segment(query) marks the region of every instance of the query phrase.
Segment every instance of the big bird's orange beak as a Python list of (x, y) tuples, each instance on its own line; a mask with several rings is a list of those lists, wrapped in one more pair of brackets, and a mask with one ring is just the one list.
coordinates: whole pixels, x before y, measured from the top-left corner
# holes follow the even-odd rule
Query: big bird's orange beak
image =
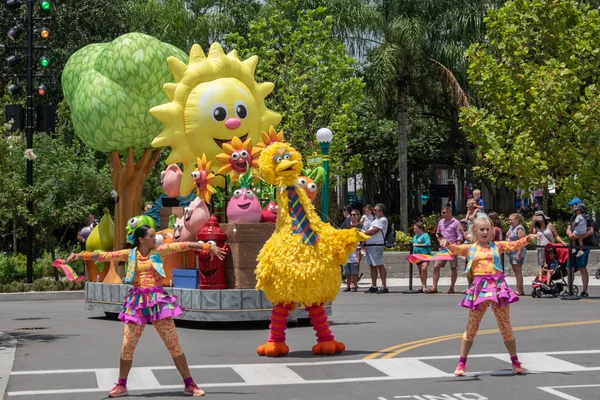
[(298, 161), (283, 160), (277, 165), (276, 170), (277, 174), (282, 175), (293, 174), (295, 173), (294, 168), (294, 166), (298, 164)]

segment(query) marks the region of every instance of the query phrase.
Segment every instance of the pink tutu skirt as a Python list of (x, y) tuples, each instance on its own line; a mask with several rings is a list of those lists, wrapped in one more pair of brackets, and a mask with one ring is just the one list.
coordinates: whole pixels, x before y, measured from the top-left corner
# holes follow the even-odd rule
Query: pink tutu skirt
[(504, 306), (518, 301), (519, 297), (507, 284), (504, 274), (498, 272), (498, 274), (483, 276), (475, 276), (472, 284), (467, 291), (466, 295), (458, 305), (473, 310), (477, 309), (479, 305), (487, 301), (491, 301), (495, 302), (500, 306)]
[(166, 318), (175, 317), (183, 314), (184, 309), (176, 303), (177, 297), (166, 292), (163, 287), (153, 287), (151, 288), (136, 288), (130, 289), (118, 317), (123, 323), (133, 323), (141, 325)]

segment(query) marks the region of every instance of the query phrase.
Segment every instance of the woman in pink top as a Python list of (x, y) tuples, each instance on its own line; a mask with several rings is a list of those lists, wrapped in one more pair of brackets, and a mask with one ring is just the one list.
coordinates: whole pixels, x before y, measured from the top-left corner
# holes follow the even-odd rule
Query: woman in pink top
[(467, 357), (485, 311), (491, 305), (507, 349), (510, 354), (514, 374), (522, 374), (523, 370), (517, 356), (516, 343), (510, 322), (509, 304), (518, 301), (518, 297), (510, 288), (506, 282), (502, 269), (500, 258), (500, 254), (524, 247), (534, 239), (536, 235), (529, 235), (515, 242), (493, 241), (494, 230), (492, 221), (483, 213), (475, 219), (472, 228), (474, 244), (454, 245), (445, 240), (440, 241), (440, 246), (447, 247), (454, 256), (467, 256), (467, 274), (474, 277), (473, 281), (460, 305), (469, 309), (469, 316), (466, 329), (463, 335), (460, 358), (455, 373), (456, 377), (465, 375)]

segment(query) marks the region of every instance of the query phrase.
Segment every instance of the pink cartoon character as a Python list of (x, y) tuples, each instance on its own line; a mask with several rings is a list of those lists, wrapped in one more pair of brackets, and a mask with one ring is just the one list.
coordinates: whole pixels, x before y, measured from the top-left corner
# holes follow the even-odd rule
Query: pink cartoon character
[(260, 222), (262, 215), (262, 209), (258, 198), (251, 188), (252, 173), (249, 167), (244, 174), (239, 179), (240, 188), (235, 190), (228, 204), (226, 213), (229, 223), (249, 223)]
[(181, 232), (181, 237), (180, 241), (196, 241), (196, 236), (208, 220), (210, 216), (210, 213), (203, 199), (197, 196), (189, 205), (190, 206), (184, 208), (183, 225)]
[(182, 177), (182, 172), (177, 164), (172, 164), (167, 167), (167, 169), (161, 172), (161, 183), (164, 192), (167, 196), (172, 197), (176, 197), (180, 195), (180, 184)]

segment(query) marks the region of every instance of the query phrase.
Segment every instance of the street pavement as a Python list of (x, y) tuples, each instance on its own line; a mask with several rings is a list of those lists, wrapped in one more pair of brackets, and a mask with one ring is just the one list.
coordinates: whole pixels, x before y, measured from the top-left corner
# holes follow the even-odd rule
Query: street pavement
[[(396, 399), (437, 400), (548, 399), (587, 400), (600, 399), (600, 344), (597, 340), (600, 318), (597, 310), (600, 305), (600, 289), (593, 286), (588, 300), (566, 301), (556, 298), (534, 299), (527, 295), (510, 308), (521, 360), (528, 371), (525, 376), (514, 376), (491, 310), (485, 316), (468, 362), (468, 375), (461, 379), (451, 375), (457, 363), (461, 337), (468, 311), (457, 306), (461, 295), (401, 294), (406, 287), (391, 287), (391, 294), (340, 293), (333, 307), (332, 330), (337, 339), (346, 343), (347, 352), (334, 356), (313, 356), (310, 350), (315, 341), (312, 327), (292, 323), (286, 335), (291, 354), (286, 357), (270, 359), (258, 357), (254, 349), (266, 340), (269, 323), (212, 325), (178, 322), (178, 332), (194, 377), (210, 399), (303, 400), (342, 399), (388, 400)], [(116, 380), (123, 323), (105, 318), (102, 314), (86, 311), (82, 300), (12, 301), (0, 310), (0, 354), (0, 388), (5, 377), (2, 373), (10, 358), (16, 339), (16, 349), (6, 395), (8, 399), (104, 399)], [(169, 399), (183, 397), (181, 381), (162, 342), (152, 327), (148, 326), (138, 346), (129, 380), (130, 398)]]

